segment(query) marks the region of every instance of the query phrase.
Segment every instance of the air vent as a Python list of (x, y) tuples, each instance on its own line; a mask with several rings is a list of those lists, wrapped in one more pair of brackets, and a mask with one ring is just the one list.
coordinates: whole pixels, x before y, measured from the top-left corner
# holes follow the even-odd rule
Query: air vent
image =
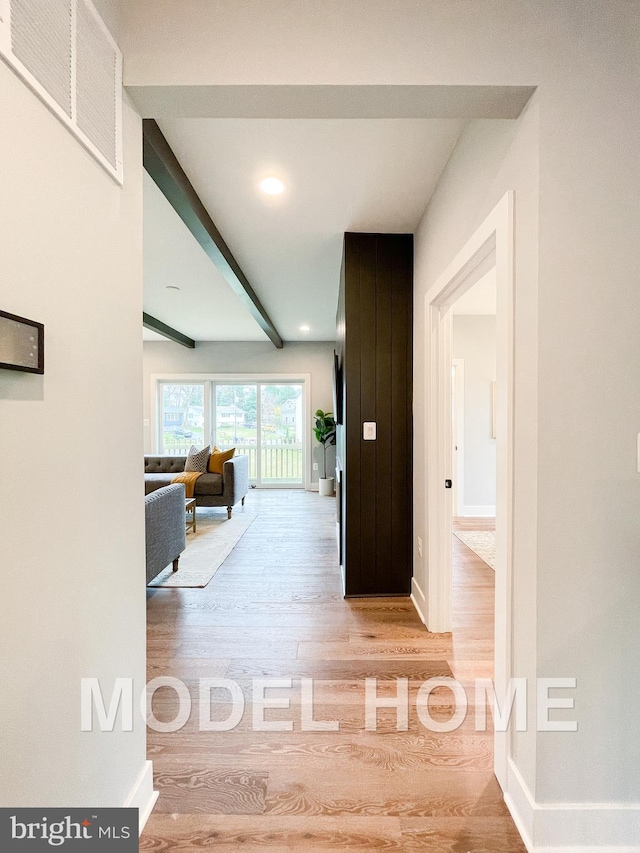
[(121, 131), (122, 59), (120, 51), (90, 0), (0, 0), (0, 55), (63, 122), (98, 161), (118, 182), (122, 183)]
[(78, 0), (77, 13), (76, 67), (77, 115), (77, 124), (115, 169), (117, 153), (116, 148), (117, 120), (118, 72), (119, 52), (105, 37), (104, 31), (93, 7), (84, 0)]
[(71, 94), (72, 60), (71, 51), (72, 17), (70, 0), (55, 2), (48, 0), (13, 0), (11, 7), (11, 44), (14, 55), (35, 78), (63, 110), (67, 116), (71, 117)]

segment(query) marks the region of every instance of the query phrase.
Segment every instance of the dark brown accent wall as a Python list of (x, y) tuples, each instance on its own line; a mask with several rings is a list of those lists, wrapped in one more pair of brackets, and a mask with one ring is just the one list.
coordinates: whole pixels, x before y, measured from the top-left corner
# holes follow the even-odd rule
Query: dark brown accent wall
[[(338, 428), (337, 461), (340, 476), (342, 560), (347, 596), (388, 595), (409, 595), (412, 570), (412, 342), (413, 320), (413, 236), (409, 235), (346, 233), (345, 238), (337, 321), (337, 346), (342, 365), (345, 423)], [(372, 441), (363, 440), (363, 423), (367, 421), (377, 422), (377, 439)]]

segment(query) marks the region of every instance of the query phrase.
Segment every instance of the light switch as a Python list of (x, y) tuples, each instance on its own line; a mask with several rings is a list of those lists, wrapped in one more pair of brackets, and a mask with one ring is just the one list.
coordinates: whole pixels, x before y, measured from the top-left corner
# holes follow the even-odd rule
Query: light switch
[(363, 422), (363, 439), (371, 441), (376, 440), (376, 422)]

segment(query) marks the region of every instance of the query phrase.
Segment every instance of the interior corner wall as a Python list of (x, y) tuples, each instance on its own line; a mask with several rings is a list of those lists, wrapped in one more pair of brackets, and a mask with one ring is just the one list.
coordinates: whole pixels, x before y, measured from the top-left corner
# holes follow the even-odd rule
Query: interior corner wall
[[(286, 342), (283, 349), (276, 349), (271, 342), (196, 342), (196, 349), (188, 349), (172, 342), (158, 342), (146, 341), (143, 348), (144, 416), (144, 448), (146, 453), (154, 453), (155, 420), (156, 414), (152, 409), (152, 398), (151, 375), (191, 374), (247, 374), (252, 375), (273, 374), (310, 375), (311, 393), (310, 407), (312, 415), (319, 408), (330, 412), (333, 408), (333, 354), (336, 345), (332, 342)], [(315, 440), (310, 428), (309, 433), (312, 450), (312, 461), (318, 463), (319, 470), (309, 472), (310, 483), (317, 484), (322, 464), (322, 450)], [(327, 453), (327, 472), (330, 477), (335, 467), (335, 447), (330, 447)]]
[(492, 434), (493, 402), (493, 383), (496, 379), (496, 317), (492, 315), (454, 315), (452, 350), (454, 358), (464, 360), (464, 410), (462, 414), (464, 427), (463, 445), (464, 465), (464, 478), (458, 502), (463, 508), (463, 516), (495, 514), (496, 494), (496, 441)]
[[(579, 731), (572, 734), (526, 732), (516, 737), (512, 756), (529, 793), (521, 801), (536, 812), (530, 828), (534, 847), (573, 846), (578, 849), (638, 844), (640, 807), (640, 739), (636, 735), (640, 687), (638, 532), (640, 484), (636, 461), (640, 405), (640, 287), (640, 211), (639, 10), (636, 0), (497, 0), (463, 4), (440, 0), (349, 0), (300, 0), (291, 16), (291, 0), (244, 0), (242, 4), (216, 3), (216, 16), (205, 0), (130, 0), (125, 7), (125, 80), (130, 86), (303, 85), (455, 85), (536, 86), (535, 99), (511, 131), (494, 122), (474, 123), (464, 133), (421, 224), (416, 241), (415, 512), (424, 514), (424, 453), (419, 421), (424, 415), (424, 369), (420, 338), (424, 323), (424, 293), (507, 190), (515, 190), (516, 283), (515, 332), (517, 342), (515, 423), (514, 634), (512, 652), (516, 676), (576, 676)], [(278, 31), (279, 50), (263, 33)]]
[[(536, 95), (518, 121), (473, 121), (464, 130), (419, 226), (415, 240), (414, 418), (416, 471), (424, 469), (426, 400), (424, 394), (425, 296), (429, 288), (507, 191), (515, 190), (516, 274), (516, 305), (515, 332), (519, 345), (515, 382), (518, 389), (516, 404), (514, 535), (514, 618), (515, 626), (513, 656), (514, 675), (536, 680), (536, 541), (535, 536), (537, 468), (535, 434), (537, 411), (538, 130), (539, 120), (537, 100)], [(536, 744), (535, 729), (517, 735), (513, 747), (513, 759), (530, 790), (536, 789)], [(415, 536), (426, 537), (426, 500), (423, 478), (415, 477)], [(426, 565), (414, 545), (414, 575), (421, 589), (428, 595)]]
[(140, 463), (142, 448), (141, 416), (142, 206), (141, 122), (132, 109), (124, 103), (124, 187), (119, 186), (7, 66), (0, 61), (0, 222), (0, 309), (45, 323), (45, 372), (43, 376), (0, 370), (0, 515), (4, 588), (0, 599), (2, 704), (0, 807), (120, 807), (129, 802), (146, 770), (146, 731), (136, 698), (133, 732), (81, 732), (80, 687), (82, 677), (98, 677), (108, 700), (116, 677), (132, 677), (138, 698), (144, 688), (146, 615), (143, 490)]

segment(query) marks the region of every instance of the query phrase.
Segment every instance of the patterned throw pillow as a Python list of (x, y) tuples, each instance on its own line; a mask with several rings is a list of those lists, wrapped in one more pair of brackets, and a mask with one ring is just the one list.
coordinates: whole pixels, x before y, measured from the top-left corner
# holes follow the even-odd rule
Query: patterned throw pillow
[(208, 469), (210, 473), (223, 474), (224, 463), (235, 455), (235, 447), (229, 449), (225, 451), (220, 450), (217, 446), (214, 446), (208, 465)]
[(199, 451), (194, 445), (192, 445), (187, 458), (185, 466), (185, 472), (195, 472), (204, 473), (206, 472), (211, 450), (210, 445)]

